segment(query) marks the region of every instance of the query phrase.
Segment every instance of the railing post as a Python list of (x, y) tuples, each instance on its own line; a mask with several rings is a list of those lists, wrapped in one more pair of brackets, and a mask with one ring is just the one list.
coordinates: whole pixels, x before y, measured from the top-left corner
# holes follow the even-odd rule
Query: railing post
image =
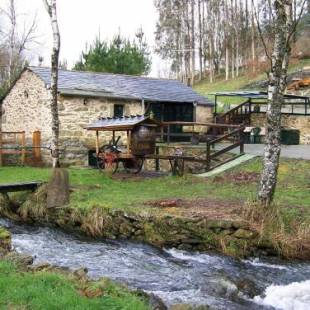
[(40, 162), (41, 160), (41, 132), (39, 131), (34, 131), (33, 134), (33, 155), (34, 159), (36, 162)]
[(21, 155), (21, 161), (23, 165), (25, 164), (26, 156), (26, 148), (25, 150), (26, 145), (26, 141), (25, 132), (22, 132), (21, 135), (21, 148), (22, 146)]
[(211, 157), (210, 159), (211, 153), (211, 149), (210, 145), (211, 146), (209, 141), (207, 141), (206, 144), (206, 170), (209, 171), (211, 167)]
[(2, 133), (0, 130), (0, 166), (4, 165), (3, 164), (2, 155)]
[(170, 124), (168, 124), (167, 129), (167, 144), (170, 144)]
[[(155, 160), (155, 170), (158, 171), (160, 170), (159, 161), (159, 160), (157, 157)], [(155, 151), (155, 155), (159, 155), (159, 146), (156, 146)]]
[(240, 154), (243, 154), (244, 152), (244, 131), (243, 133), (244, 128), (242, 126), (239, 131), (239, 136), (240, 150)]

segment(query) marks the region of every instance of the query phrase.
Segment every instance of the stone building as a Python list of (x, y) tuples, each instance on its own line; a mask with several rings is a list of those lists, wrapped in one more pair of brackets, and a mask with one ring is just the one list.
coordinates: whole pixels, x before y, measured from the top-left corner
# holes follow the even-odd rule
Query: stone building
[[(160, 79), (112, 74), (59, 70), (59, 96), (58, 100), (60, 127), (60, 147), (62, 151), (63, 163), (70, 164), (87, 165), (90, 152), (95, 149), (94, 135), (83, 129), (89, 124), (101, 117), (107, 117), (143, 114), (152, 111), (156, 119), (164, 121), (188, 121), (207, 122), (212, 121), (213, 103), (206, 98), (199, 95), (190, 88), (176, 80)], [(41, 131), (42, 146), (49, 146), (51, 134), (50, 89), (50, 69), (41, 67), (28, 67), (22, 73), (14, 85), (2, 100), (2, 131), (25, 131), (28, 144), (31, 144), (32, 134), (36, 131)], [(48, 152), (43, 152), (43, 160), (47, 163), (51, 161)], [(107, 135), (106, 140), (111, 139)]]

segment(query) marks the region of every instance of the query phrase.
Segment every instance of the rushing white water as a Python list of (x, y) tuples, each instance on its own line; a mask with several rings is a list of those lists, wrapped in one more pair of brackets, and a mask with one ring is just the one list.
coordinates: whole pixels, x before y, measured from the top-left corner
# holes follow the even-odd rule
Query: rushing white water
[[(291, 305), (291, 308), (282, 308), (286, 310), (310, 310), (310, 306), (306, 308), (296, 308), (304, 304), (307, 305), (309, 292), (300, 288), (295, 291), (294, 286), (282, 295), (270, 287), (278, 285), (280, 289), (293, 282), (310, 283), (310, 263), (288, 263), (276, 259), (252, 260), (241, 261), (228, 257), (208, 253), (196, 253), (174, 249), (167, 249), (163, 251), (144, 244), (121, 241), (97, 241), (85, 239), (48, 228), (24, 226), (20, 226), (0, 219), (0, 224), (6, 226), (12, 233), (13, 245), (17, 251), (35, 256), (35, 263), (44, 262), (74, 269), (85, 266), (89, 271), (89, 276), (93, 278), (106, 277), (126, 283), (133, 288), (138, 288), (159, 295), (167, 305), (182, 303), (201, 305), (210, 305), (212, 309), (231, 310), (273, 309), (284, 304)], [(290, 297), (285, 299), (285, 295)]]
[(242, 260), (244, 263), (253, 265), (254, 266), (270, 268), (278, 269), (283, 270), (289, 270), (289, 268), (285, 266), (277, 265), (268, 263), (260, 262), (262, 261), (258, 258), (255, 258), (251, 260)]
[(271, 306), (277, 309), (286, 310), (310, 310), (310, 280), (306, 281), (298, 282), (294, 282), (290, 284), (286, 285), (272, 285), (267, 287), (264, 294), (264, 297), (258, 296), (254, 297), (255, 302), (261, 305)]

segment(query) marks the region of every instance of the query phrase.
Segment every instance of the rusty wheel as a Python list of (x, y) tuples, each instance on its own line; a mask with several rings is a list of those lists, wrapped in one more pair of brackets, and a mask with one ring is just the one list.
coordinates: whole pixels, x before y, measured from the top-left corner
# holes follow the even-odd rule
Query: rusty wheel
[(135, 174), (139, 173), (142, 169), (143, 168), (144, 160), (143, 158), (134, 158), (132, 159), (127, 159), (127, 160), (123, 162), (124, 170), (125, 168), (126, 172)]
[(118, 167), (118, 157), (116, 153), (112, 152), (105, 152), (104, 154), (103, 165), (103, 169), (108, 172), (113, 174), (117, 171)]
[(104, 165), (104, 161), (103, 154), (101, 153), (99, 153), (96, 158), (97, 162), (97, 168), (100, 170), (104, 169), (105, 163)]

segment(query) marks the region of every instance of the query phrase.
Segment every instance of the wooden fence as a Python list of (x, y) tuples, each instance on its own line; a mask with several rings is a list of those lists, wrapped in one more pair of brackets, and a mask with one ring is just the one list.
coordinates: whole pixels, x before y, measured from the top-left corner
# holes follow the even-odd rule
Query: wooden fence
[(28, 159), (34, 163), (41, 163), (41, 132), (37, 131), (33, 132), (32, 139), (32, 145), (27, 147), (26, 142), (26, 136), (25, 131), (15, 132), (2, 131), (0, 134), (0, 165), (4, 165), (4, 158), (11, 154), (16, 157), (23, 166)]

